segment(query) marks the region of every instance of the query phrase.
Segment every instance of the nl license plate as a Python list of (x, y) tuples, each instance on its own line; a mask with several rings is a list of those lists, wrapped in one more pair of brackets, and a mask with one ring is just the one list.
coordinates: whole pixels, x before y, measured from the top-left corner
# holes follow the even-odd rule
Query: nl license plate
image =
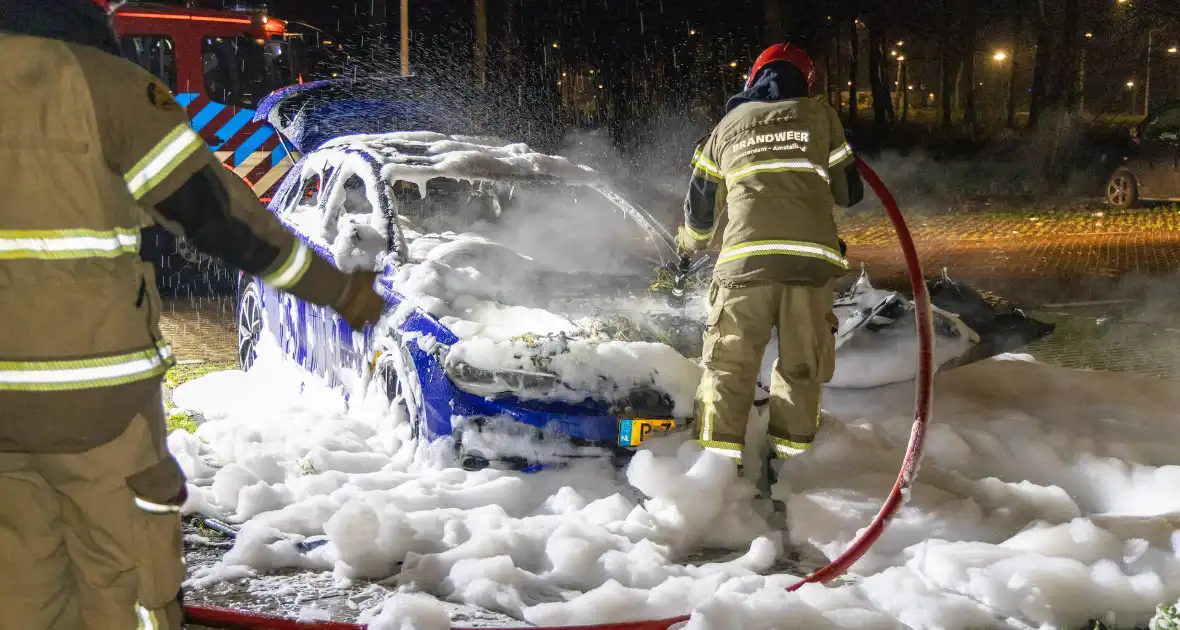
[(619, 446), (632, 447), (640, 445), (647, 440), (658, 435), (662, 435), (677, 427), (675, 420), (669, 419), (619, 419)]

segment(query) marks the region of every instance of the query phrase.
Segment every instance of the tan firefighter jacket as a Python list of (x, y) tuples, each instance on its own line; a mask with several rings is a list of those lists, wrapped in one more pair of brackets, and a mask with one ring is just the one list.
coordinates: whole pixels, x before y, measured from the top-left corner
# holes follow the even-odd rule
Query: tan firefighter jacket
[(681, 249), (698, 250), (708, 247), (723, 209), (729, 213), (713, 277), (730, 285), (771, 281), (821, 285), (849, 268), (832, 214), (834, 204), (851, 205), (844, 169), (852, 166), (853, 155), (836, 112), (822, 101), (806, 98), (765, 102), (750, 102), (737, 106), (719, 124), (694, 154), (692, 179), (685, 205), (686, 224), (679, 237)]
[(349, 279), (282, 228), (243, 183), (219, 165), (167, 89), (138, 65), (95, 49), (47, 39), (0, 33), (0, 254), (0, 452), (81, 452), (105, 443), (121, 434), (133, 417), (159, 392), (161, 376), (174, 362), (158, 326), (160, 307), (151, 264), (140, 261), (140, 231), (154, 219), (184, 237), (184, 231), (154, 208), (209, 165), (215, 166), (234, 216), (197, 218), (198, 231), (233, 223), (238, 244), (264, 256), (258, 275), (271, 285), (322, 305), (330, 305), (343, 291)]

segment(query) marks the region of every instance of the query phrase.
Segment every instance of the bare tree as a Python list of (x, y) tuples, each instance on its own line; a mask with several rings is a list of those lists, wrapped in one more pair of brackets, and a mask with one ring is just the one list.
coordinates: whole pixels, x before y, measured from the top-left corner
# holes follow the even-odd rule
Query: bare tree
[(785, 35), (783, 24), (783, 19), (784, 13), (779, 0), (763, 0), (764, 18), (764, 44), (769, 46), (782, 41)]
[(1035, 61), (1031, 91), (1030, 104), (1029, 127), (1035, 127), (1040, 117), (1041, 111), (1045, 104), (1045, 83), (1051, 58), (1050, 12), (1047, 0), (1036, 0), (1031, 6), (1033, 21), (1036, 32), (1036, 44)]
[(874, 135), (878, 141), (883, 140), (892, 119), (892, 103), (891, 92), (888, 88), (885, 68), (884, 35), (881, 30), (880, 20), (873, 18), (866, 18), (869, 37), (869, 77), (872, 96), (874, 119)]
[(940, 64), (941, 92), (940, 96), (942, 128), (944, 132), (949, 131), (952, 125), (952, 71), (953, 57), (951, 49), (952, 7), (952, 0), (942, 0), (942, 6), (940, 48)]
[(849, 119), (850, 125), (856, 124), (858, 117), (858, 100), (857, 96), (858, 82), (859, 58), (859, 44), (858, 21), (854, 14), (848, 21), (850, 36), (851, 53), (849, 59), (849, 76), (850, 110)]
[(978, 43), (978, 14), (976, 2), (967, 1), (962, 12), (964, 38), (963, 54), (965, 93), (964, 126), (969, 136), (974, 139), (977, 131), (976, 84), (976, 58)]

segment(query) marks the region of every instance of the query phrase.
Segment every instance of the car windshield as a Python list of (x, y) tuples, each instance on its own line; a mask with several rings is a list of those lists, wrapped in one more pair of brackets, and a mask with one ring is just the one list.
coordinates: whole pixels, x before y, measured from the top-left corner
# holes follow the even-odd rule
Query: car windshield
[(651, 233), (643, 218), (631, 216), (599, 188), (553, 181), (503, 181), (471, 184), (439, 179), (428, 182), (428, 194), (423, 199), (415, 184), (396, 187), (402, 227), (417, 234), (452, 232), (477, 234), (531, 259), (538, 267), (555, 272), (650, 276), (654, 266), (661, 264), (661, 243)]

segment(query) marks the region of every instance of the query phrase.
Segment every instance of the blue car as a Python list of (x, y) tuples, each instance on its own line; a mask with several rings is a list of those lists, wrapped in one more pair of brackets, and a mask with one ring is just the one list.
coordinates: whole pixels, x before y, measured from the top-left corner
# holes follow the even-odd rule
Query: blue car
[[(467, 469), (490, 467), (529, 471), (583, 457), (626, 459), (646, 437), (684, 424), (685, 409), (676, 410), (675, 397), (691, 399), (692, 374), (682, 373), (676, 393), (661, 374), (640, 384), (601, 376), (612, 387), (597, 387), (593, 376), (584, 391), (551, 368), (501, 369), (458, 359), (452, 348), (463, 339), (443, 321), (458, 322), (433, 294), (406, 295), (408, 288), (441, 269), (462, 273), (493, 272), (471, 290), (477, 294), (502, 281), (516, 302), (531, 307), (504, 306), (504, 313), (544, 313), (537, 304), (589, 313), (602, 322), (602, 301), (625, 296), (646, 301), (627, 339), (671, 341), (666, 331), (674, 329), (698, 357), (702, 318), (670, 305), (652, 284), (652, 271), (675, 260), (669, 235), (642, 210), (630, 204), (584, 167), (501, 141), (420, 132), (344, 137), (310, 152), (289, 173), (268, 208), (323, 257), (347, 271), (365, 268), (380, 271), (379, 289), (389, 306), (378, 330), (353, 331), (333, 311), (299, 300), (252, 277), (242, 276), (238, 293), (239, 361), (244, 371), (253, 368), (262, 336), (269, 335), (290, 361), (348, 395), (376, 377), (393, 407), (392, 414), (410, 420), (413, 435), (426, 443), (451, 438), (458, 462)], [(521, 328), (504, 344), (568, 343), (566, 333), (547, 330), (533, 333)], [(462, 232), (470, 226), (482, 226), (485, 234), (499, 232), (527, 253)], [(677, 353), (681, 369), (695, 369), (695, 364)], [(496, 331), (518, 323), (498, 321)], [(530, 228), (549, 232), (529, 235)]]

